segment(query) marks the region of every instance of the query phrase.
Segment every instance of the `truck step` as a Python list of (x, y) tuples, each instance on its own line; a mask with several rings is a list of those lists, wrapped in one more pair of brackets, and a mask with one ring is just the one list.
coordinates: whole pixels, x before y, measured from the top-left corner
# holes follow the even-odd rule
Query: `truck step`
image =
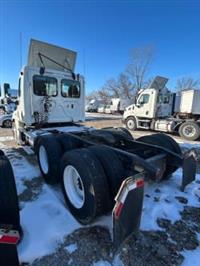
[(150, 120), (148, 119), (138, 119), (138, 122), (145, 122), (150, 123)]

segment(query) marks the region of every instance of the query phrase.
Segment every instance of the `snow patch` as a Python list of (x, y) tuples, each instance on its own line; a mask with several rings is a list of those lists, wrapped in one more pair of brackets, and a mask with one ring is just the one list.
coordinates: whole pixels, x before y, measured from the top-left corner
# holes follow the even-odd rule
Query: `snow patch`
[(25, 158), (25, 157), (21, 155), (18, 151), (10, 148), (11, 149), (6, 149), (6, 147), (4, 144), (0, 143), (0, 149), (2, 149), (5, 153), (9, 160), (12, 166), (15, 178), (16, 185), (17, 187), (17, 192), (19, 196), (26, 188), (27, 187), (23, 184), (25, 180), (30, 180), (41, 175), (39, 168), (39, 167), (31, 165)]
[(0, 142), (10, 141), (14, 140), (14, 137), (10, 136), (2, 136), (4, 137), (0, 137)]
[[(185, 192), (181, 192), (180, 189), (181, 184), (182, 170), (178, 169), (169, 180), (163, 181), (159, 183), (146, 184), (145, 187), (143, 209), (140, 228), (143, 230), (161, 230), (161, 229), (156, 222), (158, 218), (162, 218), (169, 219), (173, 223), (181, 218), (180, 213), (183, 209), (184, 205), (178, 201), (175, 197), (183, 197), (187, 199), (189, 206), (194, 206), (198, 207), (199, 205), (198, 197), (195, 195), (197, 187), (197, 183), (193, 182), (186, 187)], [(196, 180), (199, 180), (200, 175), (197, 175)]]
[[(82, 226), (73, 218), (70, 212), (66, 207), (62, 196), (59, 191), (54, 188), (43, 185), (42, 191), (35, 201), (23, 203), (22, 209), (20, 213), (22, 227), (24, 231), (24, 237), (18, 248), (20, 261), (30, 263), (36, 259), (54, 252), (60, 243), (63, 243), (64, 238), (75, 230)], [(179, 196), (186, 198), (189, 206), (195, 206), (199, 207), (199, 202), (198, 198), (195, 194), (200, 185), (194, 182), (187, 186), (184, 193), (180, 191), (182, 171), (181, 168), (174, 173), (173, 177), (160, 183), (145, 184), (145, 195), (150, 195), (144, 198), (144, 204), (140, 228), (143, 230), (163, 230), (157, 224), (157, 218), (165, 218), (174, 222), (180, 219), (180, 213), (183, 209), (184, 205), (174, 197)], [(41, 175), (38, 166), (31, 165), (17, 150), (9, 149), (0, 141), (0, 148), (3, 149), (10, 160), (15, 174), (18, 194), (22, 193), (26, 187), (23, 180), (30, 180)], [(199, 265), (200, 248), (193, 251), (186, 251), (182, 254), (186, 257), (183, 266)], [(92, 225), (96, 225), (107, 226), (112, 233), (112, 218), (110, 214), (99, 218)], [(107, 261), (100, 260), (92, 265), (97, 266), (110, 266), (111, 264)], [(73, 253), (77, 247), (74, 243), (66, 247), (69, 253)], [(113, 265), (117, 266), (122, 265), (118, 256), (114, 260)], [(191, 148), (197, 145), (183, 144)], [(197, 175), (196, 180), (200, 181), (200, 175)]]
[(80, 228), (80, 224), (77, 222), (66, 208), (47, 185), (44, 185), (42, 194), (40, 195), (38, 199), (32, 202), (25, 203), (25, 205), (20, 214), (21, 218), (21, 224), (24, 231), (24, 237), (22, 241), (18, 247), (19, 257), (21, 262), (32, 262), (36, 259), (48, 254), (53, 253), (58, 245), (58, 244), (63, 242), (65, 236), (73, 232), (75, 229)]

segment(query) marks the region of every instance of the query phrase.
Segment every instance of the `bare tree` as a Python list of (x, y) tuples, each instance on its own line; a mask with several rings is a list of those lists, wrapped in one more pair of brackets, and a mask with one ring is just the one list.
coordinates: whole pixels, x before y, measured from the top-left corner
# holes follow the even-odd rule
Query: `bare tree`
[(120, 88), (117, 80), (113, 78), (112, 78), (108, 80), (107, 80), (103, 88), (105, 92), (106, 90), (108, 93), (109, 94), (113, 97), (115, 98), (119, 98), (120, 96)]
[(131, 63), (127, 65), (127, 72), (133, 82), (136, 91), (138, 91), (144, 87), (147, 79), (148, 72), (153, 60), (154, 50), (152, 46), (145, 46), (147, 47), (139, 48), (134, 48), (131, 52), (131, 57), (130, 55)]
[(130, 80), (130, 79), (126, 74), (122, 73), (119, 76), (118, 80), (118, 84), (120, 92), (120, 96), (123, 97), (125, 97), (131, 99), (133, 97), (134, 93), (134, 87)]
[(89, 102), (93, 99), (97, 99), (98, 97), (98, 92), (99, 91), (95, 90), (86, 95), (86, 101)]
[(199, 79), (195, 79), (191, 77), (184, 77), (177, 80), (177, 82), (176, 87), (177, 91), (181, 91), (191, 89), (199, 89), (200, 87), (200, 81)]
[(94, 99), (98, 99), (103, 101), (102, 102), (106, 104), (107, 103), (110, 101), (111, 96), (108, 90), (109, 89), (107, 89), (103, 87), (104, 88), (101, 88), (97, 90), (95, 90), (86, 95), (86, 101), (89, 102)]
[(108, 90), (107, 89), (103, 87), (104, 88), (102, 88), (97, 91), (98, 99), (102, 100), (104, 104), (107, 104), (110, 100), (111, 97)]

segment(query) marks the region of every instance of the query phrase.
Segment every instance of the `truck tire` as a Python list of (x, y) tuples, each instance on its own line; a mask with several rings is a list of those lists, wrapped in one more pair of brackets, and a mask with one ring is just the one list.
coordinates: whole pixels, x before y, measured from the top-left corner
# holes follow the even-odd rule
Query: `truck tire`
[(133, 131), (137, 129), (137, 126), (136, 121), (134, 117), (129, 117), (128, 119), (127, 117), (125, 124), (126, 124), (126, 128), (129, 130)]
[[(149, 144), (157, 145), (170, 150), (171, 151), (177, 153), (178, 155), (182, 155), (182, 152), (179, 145), (178, 144), (174, 139), (164, 134), (160, 133), (152, 135), (144, 136), (143, 136), (137, 139), (137, 141), (140, 141)], [(166, 164), (166, 169), (163, 175), (162, 179), (168, 179), (178, 168), (177, 166), (167, 165)]]
[(92, 152), (84, 148), (66, 152), (63, 156), (61, 163), (62, 189), (66, 203), (70, 210), (72, 214), (79, 222), (83, 224), (87, 224), (91, 223), (94, 218), (101, 215), (106, 213), (109, 209), (108, 205), (110, 200), (109, 189), (105, 174), (103, 169), (100, 163), (96, 157), (92, 153)]
[(56, 137), (56, 138), (59, 142), (61, 146), (63, 153), (67, 151), (69, 151), (73, 149), (81, 148), (83, 145), (83, 143), (78, 139), (71, 137), (73, 136), (61, 134)]
[(198, 124), (194, 122), (190, 121), (186, 122), (184, 122), (179, 128), (179, 134), (182, 138), (193, 141), (198, 139), (200, 136), (200, 128)]
[(115, 135), (120, 136), (128, 140), (134, 140), (134, 139), (132, 135), (129, 131), (129, 130), (123, 127), (111, 128), (113, 127), (110, 127), (106, 128), (102, 128), (102, 130), (107, 130), (107, 131), (112, 133), (115, 137)]
[(62, 156), (62, 149), (60, 144), (54, 135), (47, 135), (39, 138), (36, 144), (35, 148), (38, 161), (40, 170), (44, 178), (45, 182), (52, 185), (58, 183), (60, 180), (60, 175), (59, 168), (60, 160)]
[(2, 125), (4, 128), (12, 128), (12, 121), (10, 119), (6, 119), (6, 121), (5, 119)]
[(125, 171), (121, 162), (117, 156), (114, 151), (113, 151), (107, 147), (103, 146), (96, 146), (96, 145), (88, 148), (98, 159), (103, 167), (104, 171), (106, 175), (109, 186), (109, 189), (112, 200), (113, 200), (117, 193), (121, 185), (121, 184), (125, 178)]
[(125, 134), (128, 140), (134, 140), (134, 138), (127, 128), (121, 127), (117, 128), (122, 132), (124, 133), (122, 134)]
[(23, 233), (22, 232), (20, 224), (19, 205), (16, 187), (15, 181), (12, 168), (10, 163), (6, 156), (1, 156), (0, 159), (0, 224), (9, 225), (11, 225), (13, 230), (18, 230), (21, 235)]

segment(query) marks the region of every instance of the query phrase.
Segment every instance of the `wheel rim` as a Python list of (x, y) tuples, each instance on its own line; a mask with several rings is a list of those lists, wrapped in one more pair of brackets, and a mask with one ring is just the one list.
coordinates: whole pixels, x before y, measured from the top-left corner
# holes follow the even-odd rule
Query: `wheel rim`
[(10, 120), (6, 120), (5, 122), (4, 120), (4, 127), (8, 128), (12, 126), (12, 122)]
[(131, 119), (130, 118), (127, 122), (127, 125), (129, 129), (134, 129), (135, 126), (135, 122)]
[(75, 168), (71, 165), (68, 165), (65, 169), (63, 175), (64, 186), (67, 196), (71, 203), (75, 208), (79, 209), (84, 205), (85, 199), (85, 193), (83, 183), (81, 178), (79, 174)]
[(188, 137), (194, 137), (196, 133), (196, 131), (195, 127), (191, 126), (193, 125), (190, 125), (183, 127), (183, 134)]
[(46, 150), (44, 146), (40, 146), (39, 151), (39, 160), (41, 168), (44, 174), (47, 174), (49, 170), (49, 166), (47, 154)]

